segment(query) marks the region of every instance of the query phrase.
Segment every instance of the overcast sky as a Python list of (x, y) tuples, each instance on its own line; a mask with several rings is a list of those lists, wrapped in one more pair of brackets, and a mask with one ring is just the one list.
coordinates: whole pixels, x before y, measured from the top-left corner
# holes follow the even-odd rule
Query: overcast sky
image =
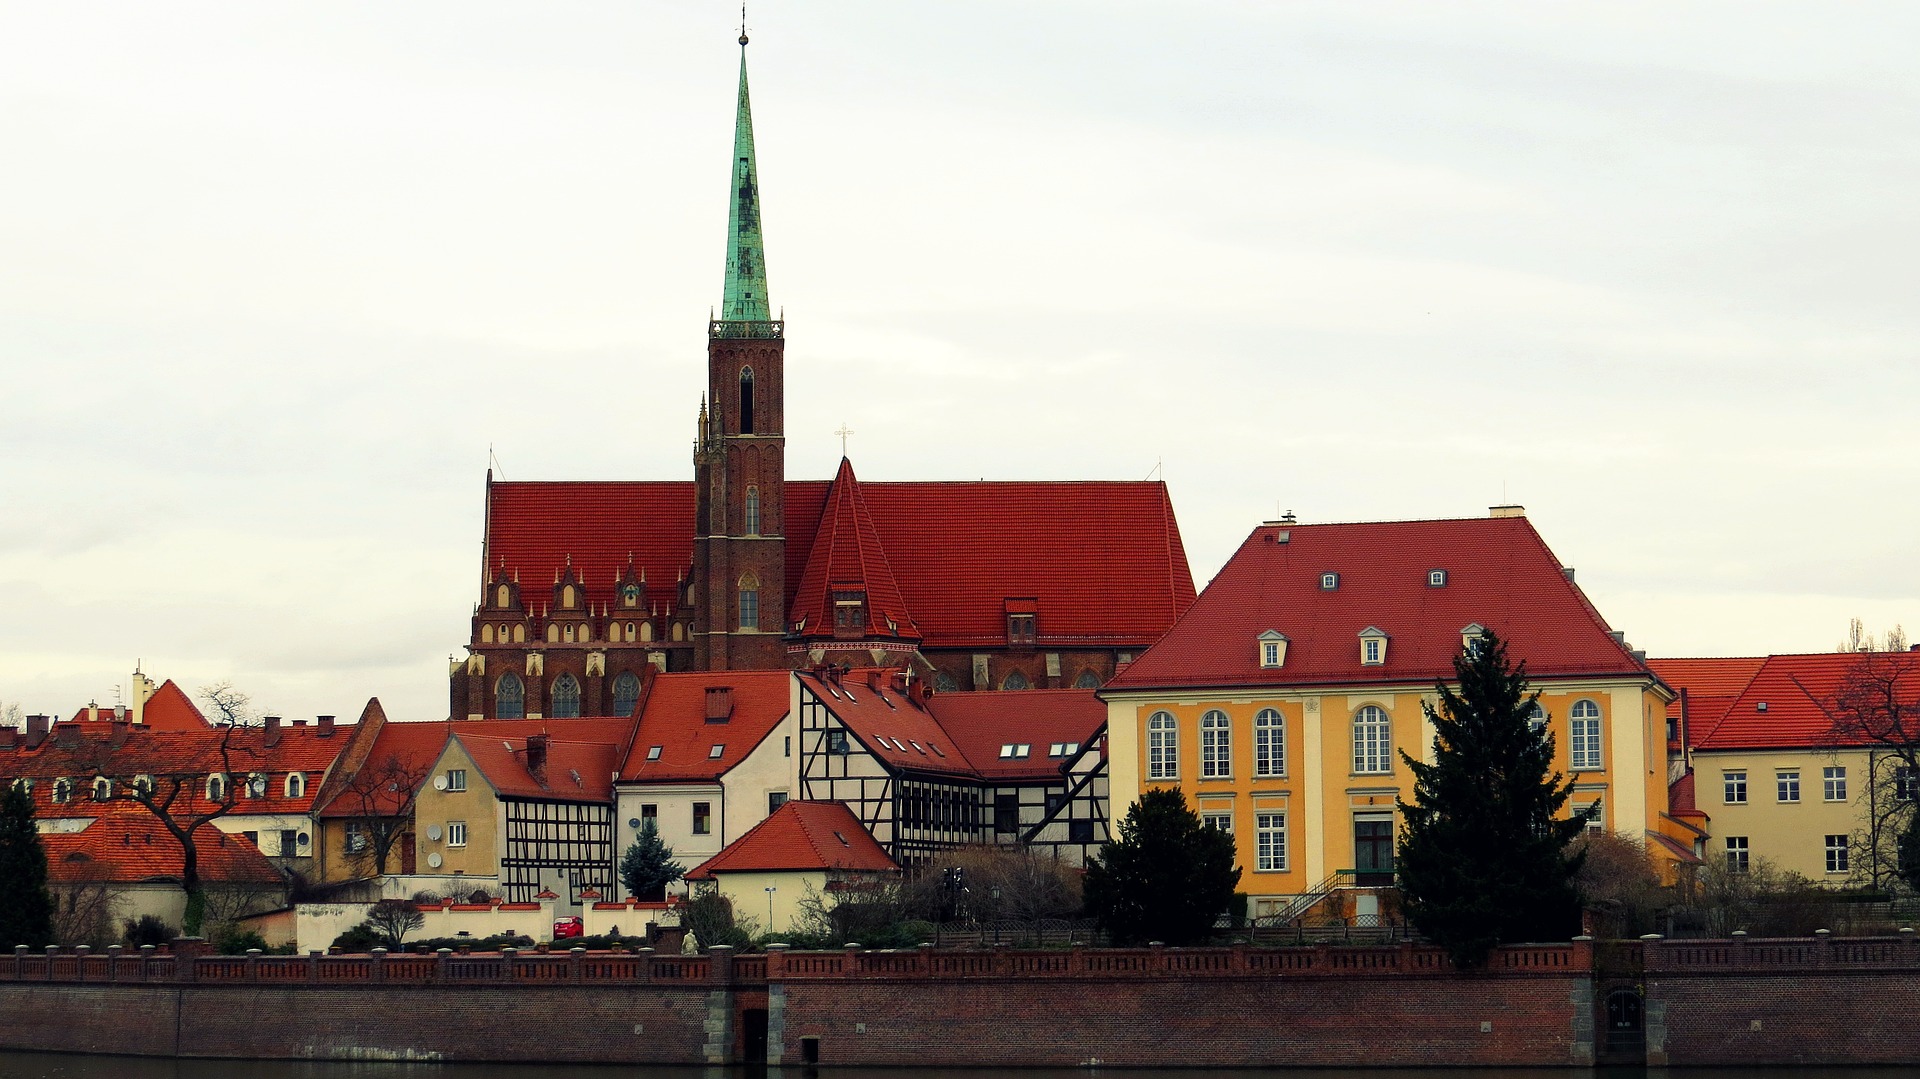
[[(1915, 408), (1919, 398), (1920, 9), (1911, 4), (1085, 2), (756, 2), (748, 16), (771, 295), (788, 319), (788, 475), (830, 477), (844, 423), (863, 479), (1137, 479), (1164, 474), (1200, 585), (1256, 524), (1289, 509), (1306, 522), (1464, 516), (1518, 501), (1612, 624), (1657, 657), (1827, 650), (1856, 615), (1875, 629), (1920, 623)], [(271, 712), (354, 715), (375, 694), (398, 719), (445, 716), (447, 656), (460, 652), (478, 590), (483, 483), (490, 445), (508, 479), (686, 479), (704, 369), (705, 317), (720, 298), (738, 11), (723, 0), (0, 3), (0, 701), (59, 714), (114, 697), (136, 662), (189, 688), (231, 678)]]

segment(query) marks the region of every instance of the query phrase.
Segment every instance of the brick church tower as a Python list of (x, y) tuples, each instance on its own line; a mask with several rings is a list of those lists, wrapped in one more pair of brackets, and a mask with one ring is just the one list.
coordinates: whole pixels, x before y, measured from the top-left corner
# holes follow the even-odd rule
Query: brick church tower
[(692, 584), (695, 590), (694, 667), (701, 670), (776, 669), (785, 666), (785, 622), (784, 324), (773, 317), (769, 300), (745, 55), (747, 36), (743, 33), (730, 199), (728, 243), (722, 308), (708, 328), (708, 385), (694, 457), (696, 494)]

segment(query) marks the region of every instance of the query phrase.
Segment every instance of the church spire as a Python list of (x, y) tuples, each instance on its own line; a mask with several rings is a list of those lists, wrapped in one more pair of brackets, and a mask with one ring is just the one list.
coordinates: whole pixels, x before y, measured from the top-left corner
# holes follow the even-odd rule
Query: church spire
[(742, 46), (733, 159), (731, 163), (732, 183), (723, 303), (720, 317), (722, 321), (771, 321), (771, 308), (768, 300), (756, 163), (748, 86), (745, 47), (749, 40), (743, 24), (738, 43)]

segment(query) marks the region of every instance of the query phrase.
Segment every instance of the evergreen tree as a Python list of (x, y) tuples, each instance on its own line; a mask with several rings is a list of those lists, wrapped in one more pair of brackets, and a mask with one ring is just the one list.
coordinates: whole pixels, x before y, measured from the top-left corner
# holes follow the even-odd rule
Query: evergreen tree
[(1453, 661), (1458, 689), (1437, 683), (1440, 706), (1422, 705), (1435, 730), (1433, 764), (1400, 754), (1415, 776), (1414, 803), (1399, 802), (1404, 824), (1398, 848), (1397, 869), (1404, 910), (1412, 924), (1431, 940), (1447, 949), (1457, 968), (1481, 967), (1492, 948), (1503, 943), (1567, 939), (1579, 931), (1579, 902), (1573, 879), (1583, 859), (1567, 847), (1586, 828), (1585, 811), (1562, 817), (1573, 783), (1551, 769), (1555, 740), (1543, 724), (1538, 730), (1529, 721), (1538, 694), (1527, 691), (1525, 663), (1510, 667), (1505, 643), (1491, 632)]
[(47, 858), (34, 823), (34, 807), (29, 793), (11, 785), (0, 796), (0, 951), (10, 952), (18, 945), (40, 948), (52, 943), (52, 903), (48, 888)]
[(663, 899), (666, 886), (680, 879), (686, 867), (673, 860), (673, 850), (660, 838), (654, 819), (644, 819), (638, 836), (622, 857), (619, 867), (620, 880), (630, 895), (643, 901), (659, 901)]
[(1085, 908), (1117, 946), (1157, 940), (1176, 945), (1193, 944), (1209, 937), (1220, 914), (1227, 910), (1242, 871), (1235, 866), (1235, 847), (1231, 835), (1205, 825), (1189, 807), (1179, 788), (1147, 790), (1120, 822), (1118, 841), (1105, 844), (1098, 856), (1088, 861), (1084, 882)]

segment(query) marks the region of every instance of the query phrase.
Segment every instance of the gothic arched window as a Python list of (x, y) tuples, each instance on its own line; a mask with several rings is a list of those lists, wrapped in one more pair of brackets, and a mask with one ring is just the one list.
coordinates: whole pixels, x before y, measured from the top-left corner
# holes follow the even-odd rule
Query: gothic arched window
[(524, 683), (516, 674), (508, 672), (499, 679), (496, 688), (496, 698), (495, 717), (502, 719), (519, 719), (524, 717), (525, 707), (525, 694)]
[(640, 694), (641, 684), (639, 678), (631, 672), (624, 672), (615, 679), (612, 689), (612, 715), (623, 717), (632, 715)]
[(572, 718), (581, 716), (581, 690), (578, 681), (570, 674), (562, 674), (552, 685), (552, 706), (550, 714), (557, 718)]
[(1098, 676), (1092, 669), (1082, 671), (1075, 681), (1075, 688), (1082, 689), (1098, 689), (1100, 684)]
[(759, 585), (756, 577), (751, 574), (744, 574), (739, 581), (739, 629), (744, 630), (759, 630)]
[(754, 404), (754, 376), (750, 367), (744, 367), (741, 372), (739, 383), (739, 399), (740, 433), (745, 434), (754, 433), (755, 427)]
[(759, 535), (761, 528), (760, 505), (760, 496), (757, 486), (749, 486), (745, 496), (744, 533), (750, 535)]
[(1007, 690), (1025, 690), (1031, 688), (1031, 683), (1023, 673), (1017, 670), (1010, 673), (1003, 682), (1002, 689)]

